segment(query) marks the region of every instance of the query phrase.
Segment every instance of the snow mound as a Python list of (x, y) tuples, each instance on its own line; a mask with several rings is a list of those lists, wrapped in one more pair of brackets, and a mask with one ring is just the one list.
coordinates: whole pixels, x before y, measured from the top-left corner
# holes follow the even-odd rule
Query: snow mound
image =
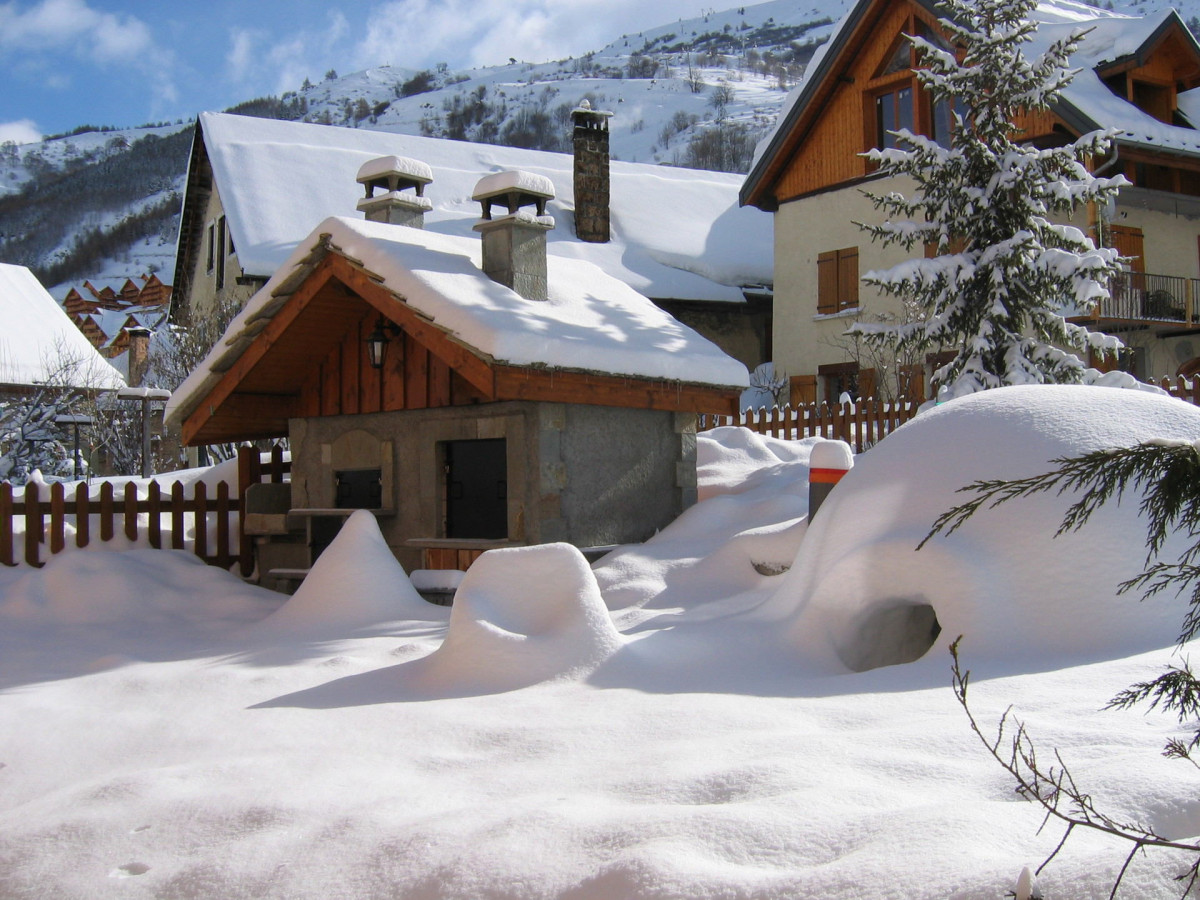
[(527, 547), (489, 551), (472, 564), (456, 593), (446, 638), (437, 652), (413, 665), (428, 667), (424, 677), (456, 692), (466, 689), (490, 693), (559, 678), (585, 676), (620, 648), (623, 640), (612, 623), (589, 565), (578, 549), (564, 542)]
[[(1118, 584), (1144, 569), (1146, 524), (1139, 518), (1136, 497), (1105, 505), (1082, 530), (1052, 539), (1073, 496), (1038, 495), (980, 511), (953, 535), (935, 537), (919, 552), (915, 549), (941, 513), (969, 498), (956, 490), (978, 479), (1012, 479), (1050, 471), (1053, 459), (1160, 438), (1193, 440), (1200, 435), (1200, 409), (1176, 399), (1148, 393), (1081, 386), (1018, 386), (961, 397), (921, 415), (857, 460), (811, 523), (791, 571), (783, 579), (772, 604), (794, 605), (792, 638), (801, 651), (838, 669), (862, 670), (911, 661), (963, 634), (965, 652), (972, 665), (985, 658), (1024, 670), (1058, 664), (1070, 657), (1107, 658), (1170, 645), (1179, 634), (1185, 603), (1166, 594), (1140, 604), (1136, 594), (1118, 595)], [(1161, 558), (1173, 560), (1187, 542), (1178, 538), (1168, 541)]]
[(400, 620), (432, 619), (442, 615), (441, 608), (425, 602), (417, 592), (384, 540), (374, 516), (367, 510), (359, 510), (350, 515), (333, 541), (321, 554), (297, 591), (282, 607), (253, 629), (255, 634), (305, 639), (323, 639), (349, 636), (353, 632)]

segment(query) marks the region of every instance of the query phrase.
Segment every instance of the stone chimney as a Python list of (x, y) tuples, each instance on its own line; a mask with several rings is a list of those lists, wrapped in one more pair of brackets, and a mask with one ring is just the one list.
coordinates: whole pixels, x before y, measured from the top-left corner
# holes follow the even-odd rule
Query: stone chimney
[(573, 125), (575, 222), (576, 237), (585, 242), (604, 243), (610, 241), (610, 214), (609, 133), (608, 120), (613, 114), (609, 112), (592, 110), (589, 100), (585, 99), (571, 113)]
[[(432, 208), (431, 202), (423, 195), (424, 187), (433, 181), (431, 168), (423, 162), (403, 157), (387, 156), (367, 161), (358, 171), (357, 182), (365, 186), (365, 198), (358, 202), (357, 207), (369, 221), (423, 228), (424, 213)], [(377, 188), (384, 192), (378, 195), (374, 193)], [(413, 189), (413, 193), (404, 193), (409, 188)]]
[[(546, 214), (546, 203), (554, 197), (553, 183), (546, 177), (521, 171), (503, 171), (482, 178), (476, 186), (471, 199), (481, 202), (482, 218), (473, 228), (482, 234), (482, 267), (485, 273), (495, 281), (511, 288), (527, 300), (547, 300), (546, 232), (554, 227), (554, 219)], [(493, 219), (492, 205), (501, 205), (507, 213)], [(522, 208), (533, 205), (533, 213)]]
[(138, 387), (142, 386), (148, 367), (148, 352), (151, 332), (145, 327), (132, 327), (125, 330), (128, 336), (128, 375), (127, 384), (131, 387)]

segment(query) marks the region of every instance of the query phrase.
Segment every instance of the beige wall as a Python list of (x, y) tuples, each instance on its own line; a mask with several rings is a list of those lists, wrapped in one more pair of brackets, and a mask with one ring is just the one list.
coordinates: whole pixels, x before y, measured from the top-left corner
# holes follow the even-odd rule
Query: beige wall
[[(202, 214), (202, 223), (193, 265), (186, 275), (189, 283), (184, 287), (190, 310), (201, 315), (209, 314), (217, 305), (218, 296), (217, 281), (218, 267), (215, 263), (211, 272), (207, 269), (209, 225), (214, 226), (225, 213), (219, 194), (215, 188), (210, 193)], [(244, 274), (236, 254), (225, 255), (225, 267), (224, 288), (220, 293), (222, 297), (236, 301), (239, 308), (245, 305), (256, 289), (254, 286), (241, 286), (236, 280)]]
[(844, 332), (858, 320), (868, 321), (894, 308), (894, 303), (866, 284), (859, 284), (859, 310), (847, 310), (835, 315), (817, 314), (817, 256), (823, 252), (858, 247), (860, 274), (899, 262), (911, 255), (899, 247), (885, 248), (871, 241), (870, 235), (853, 223), (880, 222), (883, 217), (857, 187), (820, 194), (782, 205), (775, 214), (775, 263), (773, 343), (776, 370), (789, 376), (815, 374), (821, 365), (853, 361)]
[[(843, 188), (783, 204), (775, 214), (775, 283), (773, 347), (777, 370), (787, 375), (816, 375), (819, 366), (853, 361), (855, 355), (845, 348), (844, 331), (858, 320), (869, 321), (882, 312), (895, 312), (895, 301), (860, 283), (860, 309), (826, 317), (817, 314), (817, 254), (857, 246), (860, 275), (872, 269), (889, 266), (920, 253), (919, 248), (910, 253), (899, 247), (883, 248), (853, 222), (881, 222), (885, 214), (875, 209), (859, 188)], [(1200, 232), (1200, 211), (1174, 205), (1169, 195), (1145, 191), (1129, 191), (1126, 202), (1118, 204), (1113, 222), (1143, 229), (1146, 272), (1191, 278), (1200, 277), (1200, 255), (1196, 246)], [(1125, 332), (1117, 336), (1144, 355), (1140, 374), (1149, 378), (1174, 374), (1182, 363), (1200, 353), (1200, 339), (1150, 329)], [(1079, 211), (1073, 223), (1086, 229), (1086, 213)], [(911, 182), (895, 182), (898, 190), (911, 192)], [(880, 191), (883, 183), (875, 181), (870, 187)]]

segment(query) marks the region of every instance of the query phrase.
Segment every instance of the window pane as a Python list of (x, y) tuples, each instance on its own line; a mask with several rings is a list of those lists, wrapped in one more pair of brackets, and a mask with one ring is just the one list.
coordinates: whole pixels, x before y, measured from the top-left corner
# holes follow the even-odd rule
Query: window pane
[(896, 102), (897, 129), (908, 129), (911, 133), (914, 129), (913, 91), (911, 87), (906, 87), (898, 90)]

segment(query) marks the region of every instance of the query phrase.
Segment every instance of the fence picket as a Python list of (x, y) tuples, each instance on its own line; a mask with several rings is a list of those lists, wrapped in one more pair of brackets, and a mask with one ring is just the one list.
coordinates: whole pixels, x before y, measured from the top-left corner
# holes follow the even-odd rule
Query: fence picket
[(13, 549), (13, 505), (13, 488), (9, 482), (0, 483), (0, 564), (7, 566), (16, 566)]
[(124, 534), (131, 541), (136, 541), (138, 537), (137, 492), (136, 486), (131, 482), (127, 482), (124, 487), (123, 504)]
[(185, 545), (184, 520), (185, 505), (183, 484), (177, 480), (171, 487), (171, 549), (184, 549)]
[(217, 518), (217, 565), (224, 569), (228, 569), (232, 563), (230, 552), (229, 516), (231, 508), (229, 486), (226, 482), (220, 481), (217, 486), (216, 510)]
[(50, 508), (50, 554), (57, 554), (65, 548), (65, 526), (66, 514), (65, 489), (61, 481), (51, 485)]
[(76, 486), (75, 499), (76, 546), (82, 548), (88, 546), (90, 534), (90, 508), (87, 483), (81, 482)]
[(43, 509), (40, 497), (39, 485), (31, 482), (26, 485), (24, 501), (25, 509), (25, 559), (27, 564), (36, 567), (41, 567), (39, 548), (44, 539), (44, 520)]
[(147, 534), (150, 545), (155, 549), (161, 549), (162, 544), (161, 537), (161, 492), (157, 481), (152, 480), (148, 486), (147, 492), (148, 524)]
[(106, 542), (112, 540), (114, 533), (114, 490), (112, 482), (105, 482), (101, 485), (100, 496), (100, 540)]
[(194, 551), (196, 555), (208, 562), (207, 517), (206, 486), (203, 481), (197, 481), (194, 486), (194, 501), (195, 505), (194, 524)]

